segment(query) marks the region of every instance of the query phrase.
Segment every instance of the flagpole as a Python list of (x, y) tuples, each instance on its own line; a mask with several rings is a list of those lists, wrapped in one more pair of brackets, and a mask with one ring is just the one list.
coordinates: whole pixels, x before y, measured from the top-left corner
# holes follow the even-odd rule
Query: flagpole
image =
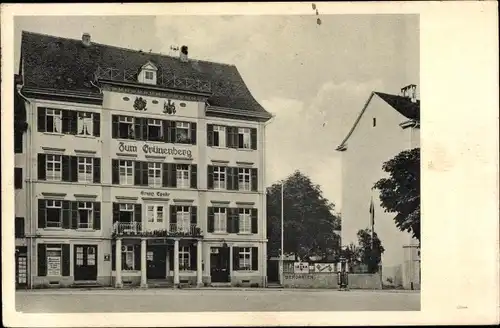
[(281, 245), (280, 266), (280, 284), (283, 285), (283, 276), (284, 270), (283, 266), (284, 254), (284, 203), (284, 184), (282, 181), (281, 186)]

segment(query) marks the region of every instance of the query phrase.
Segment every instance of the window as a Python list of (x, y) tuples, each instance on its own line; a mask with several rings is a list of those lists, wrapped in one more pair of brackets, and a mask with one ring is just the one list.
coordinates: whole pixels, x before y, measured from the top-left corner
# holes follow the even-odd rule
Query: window
[(132, 245), (123, 245), (122, 248), (121, 252), (122, 260), (122, 270), (127, 271), (134, 270), (134, 257), (135, 259), (134, 252), (134, 246)]
[(215, 126), (213, 127), (214, 135), (213, 145), (219, 147), (226, 147), (226, 130), (224, 126)]
[(161, 187), (162, 185), (162, 163), (148, 163), (148, 185), (152, 187)]
[(251, 169), (249, 168), (239, 168), (238, 173), (238, 182), (239, 190), (248, 191), (252, 190), (251, 189)]
[(84, 254), (83, 246), (77, 246), (76, 249), (76, 265), (81, 266), (83, 265), (83, 260), (84, 256), (83, 252)]
[(81, 229), (92, 229), (93, 217), (93, 203), (91, 202), (78, 202), (78, 228)]
[(164, 206), (162, 205), (148, 205), (147, 208), (147, 218), (148, 222), (153, 223), (162, 223), (164, 220)]
[(239, 249), (239, 270), (252, 270), (251, 255), (251, 248), (249, 247), (244, 247)]
[(52, 155), (48, 154), (47, 156), (46, 154), (46, 180), (59, 181), (61, 181), (62, 177), (62, 166), (61, 162), (62, 160), (61, 155)]
[(153, 80), (154, 78), (154, 73), (151, 71), (145, 71), (145, 79), (148, 80)]
[(58, 109), (46, 109), (46, 132), (61, 133), (62, 131), (62, 111)]
[(47, 272), (47, 276), (61, 276), (62, 274), (61, 268), (62, 260), (62, 251), (61, 247), (52, 246), (46, 248), (46, 254)]
[(179, 248), (179, 270), (182, 271), (190, 270), (190, 256), (189, 247), (184, 246)]
[(93, 158), (89, 157), (78, 157), (78, 182), (93, 182)]
[(15, 176), (14, 183), (15, 189), (22, 189), (23, 183), (23, 181), (22, 168), (15, 168)]
[(24, 238), (25, 236), (25, 224), (24, 217), (15, 217), (15, 238)]
[(120, 184), (123, 185), (132, 185), (134, 184), (133, 165), (133, 161), (129, 160), (119, 160), (119, 170)]
[(134, 128), (134, 119), (133, 117), (123, 116), (119, 116), (118, 122), (118, 138), (131, 139), (135, 139), (133, 126)]
[(134, 222), (134, 204), (121, 203), (120, 205), (119, 203), (119, 212), (120, 210), (119, 218), (119, 222), (124, 223), (130, 223)]
[(218, 233), (225, 232), (226, 232), (227, 229), (226, 224), (226, 208), (220, 207), (222, 208), (214, 208), (214, 232)]
[(249, 149), (251, 148), (251, 135), (250, 128), (238, 128), (238, 148)]
[(14, 147), (15, 153), (22, 153), (23, 151), (23, 133), (19, 132), (14, 132)]
[(177, 206), (177, 211), (176, 215), (177, 219), (177, 231), (186, 233), (190, 232), (190, 207), (188, 206)]
[(157, 119), (148, 119), (147, 122), (148, 136), (148, 140), (153, 141), (161, 141), (163, 140), (163, 136), (162, 121)]
[(177, 184), (177, 188), (188, 188), (190, 187), (189, 174), (189, 165), (187, 164), (177, 164), (176, 169)]
[(175, 142), (178, 143), (187, 143), (187, 144), (191, 143), (190, 136), (190, 123), (188, 122), (176, 122), (176, 138)]
[(216, 166), (215, 165), (213, 174), (214, 184), (214, 189), (219, 190), (225, 190), (226, 188), (226, 167), (220, 166)]
[(60, 200), (46, 200), (46, 227), (50, 228), (51, 227), (59, 228), (62, 227), (62, 201)]
[(77, 131), (77, 135), (92, 136), (93, 134), (93, 113), (85, 112), (78, 112)]
[(239, 232), (242, 233), (251, 233), (251, 209), (243, 208), (239, 210)]

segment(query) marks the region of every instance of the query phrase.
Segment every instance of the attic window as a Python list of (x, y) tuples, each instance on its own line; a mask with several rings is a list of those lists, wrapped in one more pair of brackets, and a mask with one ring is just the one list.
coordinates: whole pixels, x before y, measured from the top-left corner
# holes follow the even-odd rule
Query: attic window
[(145, 74), (145, 79), (147, 80), (151, 80), (151, 82), (154, 78), (154, 72), (150, 71), (146, 71)]

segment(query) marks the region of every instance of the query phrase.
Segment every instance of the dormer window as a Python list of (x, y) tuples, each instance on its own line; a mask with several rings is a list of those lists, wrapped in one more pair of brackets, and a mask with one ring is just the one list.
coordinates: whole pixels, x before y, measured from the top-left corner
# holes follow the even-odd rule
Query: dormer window
[(138, 75), (138, 81), (139, 83), (152, 84), (156, 85), (157, 81), (157, 67), (151, 62), (147, 62), (146, 64), (142, 66), (139, 74)]

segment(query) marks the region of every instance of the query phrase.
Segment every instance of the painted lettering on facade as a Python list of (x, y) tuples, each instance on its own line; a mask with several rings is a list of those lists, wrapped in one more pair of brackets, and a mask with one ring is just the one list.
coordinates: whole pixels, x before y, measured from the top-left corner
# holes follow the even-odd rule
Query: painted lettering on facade
[(156, 197), (168, 197), (170, 194), (167, 192), (155, 191), (141, 191), (140, 194), (141, 196)]
[(289, 275), (284, 275), (285, 280), (286, 279), (293, 280), (305, 279), (306, 280), (313, 280), (314, 278), (315, 277), (311, 274), (287, 274)]
[[(153, 154), (164, 155), (179, 156), (183, 157), (192, 158), (192, 151), (188, 149), (178, 149), (174, 147), (166, 148), (168, 147), (161, 147), (154, 145), (152, 146), (147, 144), (143, 144), (142, 151), (146, 154)], [(119, 152), (129, 152), (133, 153), (138, 152), (138, 147), (135, 145), (130, 145), (123, 142), (119, 142), (118, 147)]]

